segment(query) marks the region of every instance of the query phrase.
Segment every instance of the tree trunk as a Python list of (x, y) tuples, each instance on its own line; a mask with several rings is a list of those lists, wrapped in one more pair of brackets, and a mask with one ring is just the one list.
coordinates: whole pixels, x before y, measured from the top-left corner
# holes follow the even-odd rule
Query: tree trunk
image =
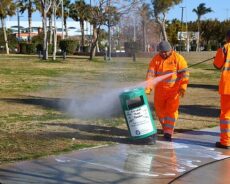
[(165, 27), (165, 22), (161, 22), (160, 26), (161, 24), (161, 30), (163, 38), (163, 40), (167, 41), (168, 39), (167, 40), (167, 35)]
[[(53, 38), (53, 26), (52, 25), (53, 23), (52, 18), (52, 14), (49, 18), (49, 44), (52, 44)], [(52, 11), (53, 13), (53, 10)]]
[(146, 52), (147, 51), (146, 42), (146, 24), (143, 20), (143, 51)]
[(159, 20), (161, 19), (157, 17), (156, 20), (159, 25), (160, 25), (161, 33), (162, 31), (163, 40), (167, 41), (168, 39), (167, 40), (167, 35), (165, 25), (165, 19), (162, 20), (164, 21)]
[(6, 50), (6, 54), (9, 55), (9, 51), (8, 42), (6, 30), (4, 23), (4, 19), (2, 18), (1, 17), (1, 22), (4, 36), (5, 46)]
[(43, 58), (44, 60), (48, 60), (48, 47), (47, 32), (47, 19), (46, 14), (44, 9), (43, 12), (43, 20), (42, 18), (43, 24), (43, 31), (44, 35), (43, 42)]
[(97, 40), (96, 47), (96, 52), (100, 53), (98, 52), (100, 52), (99, 44)]
[(96, 28), (96, 25), (93, 25), (93, 35), (92, 42), (90, 50), (90, 59), (88, 60), (93, 60), (93, 59), (95, 56), (96, 52), (96, 48), (98, 40), (99, 30), (100, 32), (100, 27), (98, 28)]
[(198, 33), (197, 44), (196, 51), (199, 52), (200, 50), (200, 21), (198, 19)]
[(85, 45), (85, 40), (84, 27), (84, 21), (80, 20), (80, 24), (81, 32), (82, 36), (81, 34), (81, 44), (82, 50)]
[(67, 18), (64, 18), (64, 24), (66, 36), (64, 37), (68, 38), (68, 33), (67, 22)]
[[(28, 11), (28, 22), (29, 28), (28, 32), (29, 30), (28, 42), (31, 43), (31, 35), (32, 29), (31, 31), (32, 25), (32, 13), (31, 9), (29, 10)], [(32, 3), (33, 2), (29, 1), (29, 7), (33, 8), (32, 7)]]
[(57, 44), (57, 34), (56, 19), (56, 15), (55, 17), (56, 13), (56, 7), (54, 7), (53, 12), (53, 20), (54, 24), (53, 37), (54, 37), (53, 42), (53, 60), (56, 60)]

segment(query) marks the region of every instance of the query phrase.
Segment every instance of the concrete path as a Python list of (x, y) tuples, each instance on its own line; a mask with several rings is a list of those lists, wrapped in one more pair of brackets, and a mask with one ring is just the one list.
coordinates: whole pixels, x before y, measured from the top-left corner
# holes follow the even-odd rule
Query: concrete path
[(219, 127), (215, 128), (176, 134), (172, 142), (167, 142), (162, 140), (158, 140), (156, 145), (142, 145), (120, 144), (113, 146), (106, 146), (72, 152), (71, 153), (57, 156), (52, 156), (35, 160), (25, 161), (0, 166), (0, 182), (3, 184), (33, 184), (38, 183), (43, 184), (67, 184), (90, 183), (95, 184), (99, 183), (108, 184), (141, 184), (159, 184), (170, 183), (183, 184), (192, 183), (213, 184), (230, 183), (230, 151), (216, 148), (214, 146), (215, 142), (219, 140)]

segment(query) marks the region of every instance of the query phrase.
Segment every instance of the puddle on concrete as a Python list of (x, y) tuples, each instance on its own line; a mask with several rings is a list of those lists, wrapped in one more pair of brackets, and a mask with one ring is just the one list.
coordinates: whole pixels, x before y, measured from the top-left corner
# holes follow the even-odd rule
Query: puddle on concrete
[(170, 177), (180, 175), (190, 170), (212, 161), (216, 160), (220, 160), (229, 156), (221, 154), (222, 153), (206, 147), (198, 145), (190, 145), (182, 143), (170, 142), (158, 141), (157, 145), (127, 145), (123, 144), (115, 146), (109, 148), (100, 148), (99, 150), (95, 150), (91, 152), (87, 151), (82, 158), (78, 157), (61, 157), (58, 159), (69, 161), (75, 164), (84, 162), (86, 164), (108, 169), (114, 170), (118, 172), (139, 175), (143, 176), (158, 177)]

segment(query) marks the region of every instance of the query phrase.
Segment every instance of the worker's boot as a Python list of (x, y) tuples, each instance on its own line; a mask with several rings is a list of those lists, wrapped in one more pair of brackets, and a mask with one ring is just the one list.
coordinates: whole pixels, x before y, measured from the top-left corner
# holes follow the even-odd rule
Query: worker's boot
[(146, 138), (147, 142), (147, 144), (152, 145), (156, 144), (157, 134), (154, 134)]
[(172, 141), (172, 139), (171, 136), (172, 138), (171, 134), (167, 133), (164, 133), (164, 139), (167, 141)]
[(219, 142), (216, 142), (215, 146), (218, 148), (229, 149), (230, 149), (230, 146), (228, 146), (224, 145)]
[(139, 139), (135, 140), (136, 145), (137, 144), (152, 145), (156, 144), (157, 134), (154, 134), (150, 136), (142, 139)]

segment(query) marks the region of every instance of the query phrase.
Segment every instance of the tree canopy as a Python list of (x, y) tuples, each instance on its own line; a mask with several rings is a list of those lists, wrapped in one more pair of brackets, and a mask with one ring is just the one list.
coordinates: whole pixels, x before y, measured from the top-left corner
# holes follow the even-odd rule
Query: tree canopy
[(161, 28), (162, 34), (164, 40), (167, 40), (166, 27), (165, 29), (166, 14), (169, 10), (169, 9), (175, 5), (176, 5), (182, 2), (182, 0), (152, 0), (153, 9), (155, 18), (156, 18), (156, 20), (159, 24)]

